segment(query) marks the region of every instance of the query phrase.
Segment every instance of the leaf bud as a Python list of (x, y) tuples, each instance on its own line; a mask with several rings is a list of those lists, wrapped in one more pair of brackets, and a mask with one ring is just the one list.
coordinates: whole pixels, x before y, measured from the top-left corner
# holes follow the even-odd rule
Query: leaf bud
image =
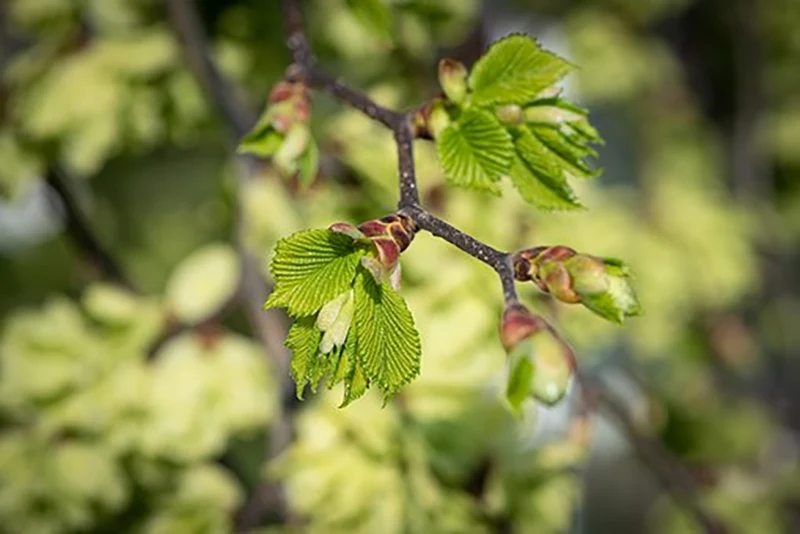
[(463, 63), (451, 58), (444, 58), (439, 61), (438, 69), (439, 81), (444, 93), (451, 102), (458, 104), (464, 103), (467, 93), (467, 78), (468, 72)]
[(531, 397), (547, 405), (553, 405), (562, 399), (568, 389), (575, 367), (575, 358), (571, 349), (542, 317), (531, 313), (528, 309), (519, 304), (513, 304), (504, 311), (501, 327), (501, 340), (509, 356), (508, 363), (508, 379), (506, 389), (506, 398), (514, 411), (519, 412), (525, 399)]

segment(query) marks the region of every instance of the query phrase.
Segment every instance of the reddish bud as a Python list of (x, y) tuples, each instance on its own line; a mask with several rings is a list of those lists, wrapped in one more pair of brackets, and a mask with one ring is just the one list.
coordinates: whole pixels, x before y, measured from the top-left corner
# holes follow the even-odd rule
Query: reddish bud
[(500, 335), (501, 341), (506, 351), (511, 351), (523, 340), (547, 328), (547, 323), (542, 317), (532, 314), (527, 308), (520, 304), (514, 304), (509, 306), (504, 310), (501, 324)]

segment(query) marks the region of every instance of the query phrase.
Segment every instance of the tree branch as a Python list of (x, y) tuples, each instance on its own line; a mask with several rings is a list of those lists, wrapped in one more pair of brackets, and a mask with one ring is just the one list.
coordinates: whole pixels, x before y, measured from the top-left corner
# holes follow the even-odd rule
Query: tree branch
[(133, 285), (121, 266), (101, 242), (97, 235), (93, 231), (89, 222), (82, 210), (77, 199), (72, 192), (64, 172), (51, 167), (45, 174), (45, 180), (52, 190), (58, 195), (59, 203), (58, 208), (62, 209), (65, 220), (66, 231), (77, 248), (84, 252), (89, 261), (96, 266), (104, 277), (133, 290)]
[(707, 534), (725, 534), (726, 530), (722, 523), (709, 512), (702, 503), (693, 479), (684, 466), (659, 442), (641, 433), (632, 419), (627, 407), (619, 398), (595, 379), (579, 374), (577, 380), (592, 404), (608, 413), (623, 431), (629, 443), (640, 460), (658, 480), (662, 488), (667, 491), (676, 502), (693, 516)]
[[(325, 73), (317, 64), (303, 29), (303, 21), (298, 0), (283, 0), (288, 39), (287, 44), (293, 55), (295, 72), (291, 76), (302, 78), (314, 88), (332, 95), (345, 104), (360, 111), (393, 131), (398, 151), (398, 171), (400, 195), (398, 210), (413, 219), (421, 229), (445, 240), (471, 256), (492, 267), (500, 277), (506, 304), (518, 301), (509, 255), (477, 240), (430, 213), (420, 204), (413, 155), (413, 134), (411, 126), (415, 111), (401, 113), (380, 106), (364, 94), (348, 87)], [(664, 489), (668, 491), (676, 501), (690, 512), (709, 534), (724, 534), (724, 528), (702, 505), (691, 477), (680, 463), (656, 441), (642, 435), (629, 416), (626, 407), (606, 389), (587, 378), (579, 377), (584, 395), (612, 415), (623, 430), (637, 454), (656, 476)]]

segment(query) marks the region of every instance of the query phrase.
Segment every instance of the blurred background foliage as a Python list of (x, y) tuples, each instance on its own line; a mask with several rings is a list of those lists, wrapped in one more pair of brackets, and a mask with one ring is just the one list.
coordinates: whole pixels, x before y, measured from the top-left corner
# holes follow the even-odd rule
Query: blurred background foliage
[[(266, 164), (256, 164), (254, 178), (237, 185), (243, 166), (230, 158), (230, 136), (187, 66), (164, 3), (156, 0), (9, 0), (2, 5), (0, 115), (0, 533), (128, 532), (171, 533), (234, 532), (652, 532), (669, 534), (703, 532), (698, 522), (664, 493), (615, 426), (599, 415), (587, 421), (577, 386), (563, 405), (512, 419), (499, 400), (505, 358), (496, 333), (503, 300), (491, 270), (423, 232), (403, 257), (404, 292), (422, 335), (422, 375), (387, 407), (371, 395), (340, 411), (335, 390), (285, 405), (274, 357), (259, 341), (240, 307), (228, 305), (237, 288), (240, 245), (257, 253), (263, 268), (277, 239), (295, 230), (381, 216), (394, 208), (397, 196), (396, 158), (390, 133), (323, 96), (315, 99), (312, 127), (324, 157), (311, 190), (300, 192)], [(581, 309), (559, 306), (527, 287), (522, 297), (552, 319), (578, 351), (580, 367), (622, 397), (639, 432), (667, 448), (687, 467), (702, 503), (733, 533), (787, 533), (800, 531), (800, 332), (800, 32), (800, 3), (793, 0), (312, 0), (305, 2), (310, 38), (328, 69), (367, 91), (382, 104), (410, 108), (436, 95), (435, 64), (445, 54), (471, 64), (490, 41), (515, 30), (530, 33), (578, 66), (566, 86), (571, 98), (588, 107), (607, 144), (601, 151), (602, 178), (579, 186), (588, 211), (542, 214), (510, 194), (497, 198), (446, 187), (432, 144), (418, 140), (416, 153), (422, 198), (433, 211), (482, 240), (504, 250), (553, 243), (629, 261), (646, 314), (619, 329)], [(255, 112), (288, 63), (278, 1), (196, 0), (213, 59)], [(54, 193), (64, 188), (132, 284), (112, 283), (79, 245), (68, 203)], [(275, 459), (265, 447), (281, 414), (294, 425), (294, 439)], [(261, 498), (276, 483), (285, 490), (285, 502)], [(243, 244), (231, 236), (243, 227)]]

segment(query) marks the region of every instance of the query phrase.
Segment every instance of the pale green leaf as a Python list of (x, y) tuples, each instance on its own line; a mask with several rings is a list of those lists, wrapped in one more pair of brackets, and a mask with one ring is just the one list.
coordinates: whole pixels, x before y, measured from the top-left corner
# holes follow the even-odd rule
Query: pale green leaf
[(364, 251), (354, 247), (353, 239), (343, 234), (324, 229), (302, 231), (280, 240), (276, 246), (275, 253), (270, 265), (270, 270), (275, 282), (275, 287), (267, 302), (266, 307), (285, 307), (292, 316), (303, 316), (315, 314), (322, 306), (350, 288), (362, 255)]
[(575, 209), (581, 207), (574, 193), (567, 180), (567, 174), (561, 160), (556, 156), (535, 136), (525, 128), (520, 128), (515, 131), (516, 136), (515, 145), (517, 156), (509, 174), (512, 182), (526, 201), (545, 209)]
[(507, 104), (513, 103), (520, 104), (529, 102), (543, 91), (561, 80), (570, 69), (569, 63), (557, 56), (540, 48), (536, 40), (524, 35), (512, 35), (494, 43), (476, 63), (470, 75), (469, 84), (472, 91), (472, 100), (476, 105)]
[(224, 244), (212, 244), (195, 251), (178, 265), (169, 278), (165, 290), (166, 302), (170, 310), (180, 321), (192, 324), (206, 319), (220, 309), (237, 289), (240, 271), (238, 256), (231, 246)]
[(318, 348), (322, 333), (316, 326), (313, 316), (298, 318), (290, 329), (285, 342), (285, 346), (292, 351), (290, 370), (296, 385), (296, 396), (302, 400), (305, 386), (310, 382), (310, 378), (317, 375), (315, 371), (320, 364), (318, 353)]
[(391, 8), (385, 0), (347, 0), (347, 3), (356, 19), (369, 31), (384, 42), (389, 43), (393, 41), (392, 15)]
[(340, 382), (344, 381), (344, 393), (342, 402), (340, 407), (344, 407), (360, 397), (365, 393), (369, 386), (369, 382), (365, 376), (359, 358), (357, 347), (356, 335), (352, 333), (347, 338), (344, 348), (340, 353), (339, 358), (336, 362), (331, 364), (331, 376), (329, 384), (330, 387)]
[(386, 283), (378, 285), (373, 276), (362, 268), (355, 282), (355, 315), (354, 328), (356, 336), (356, 346), (365, 376), (380, 387), (388, 396), (409, 382), (419, 373), (421, 353), (419, 335), (415, 327), (413, 318), (402, 297)]
[(470, 108), (445, 129), (437, 140), (437, 148), (440, 162), (449, 181), (457, 185), (483, 190), (499, 194), (497, 183), (508, 170), (513, 156), (513, 143), (510, 135), (495, 117), (485, 111)]

